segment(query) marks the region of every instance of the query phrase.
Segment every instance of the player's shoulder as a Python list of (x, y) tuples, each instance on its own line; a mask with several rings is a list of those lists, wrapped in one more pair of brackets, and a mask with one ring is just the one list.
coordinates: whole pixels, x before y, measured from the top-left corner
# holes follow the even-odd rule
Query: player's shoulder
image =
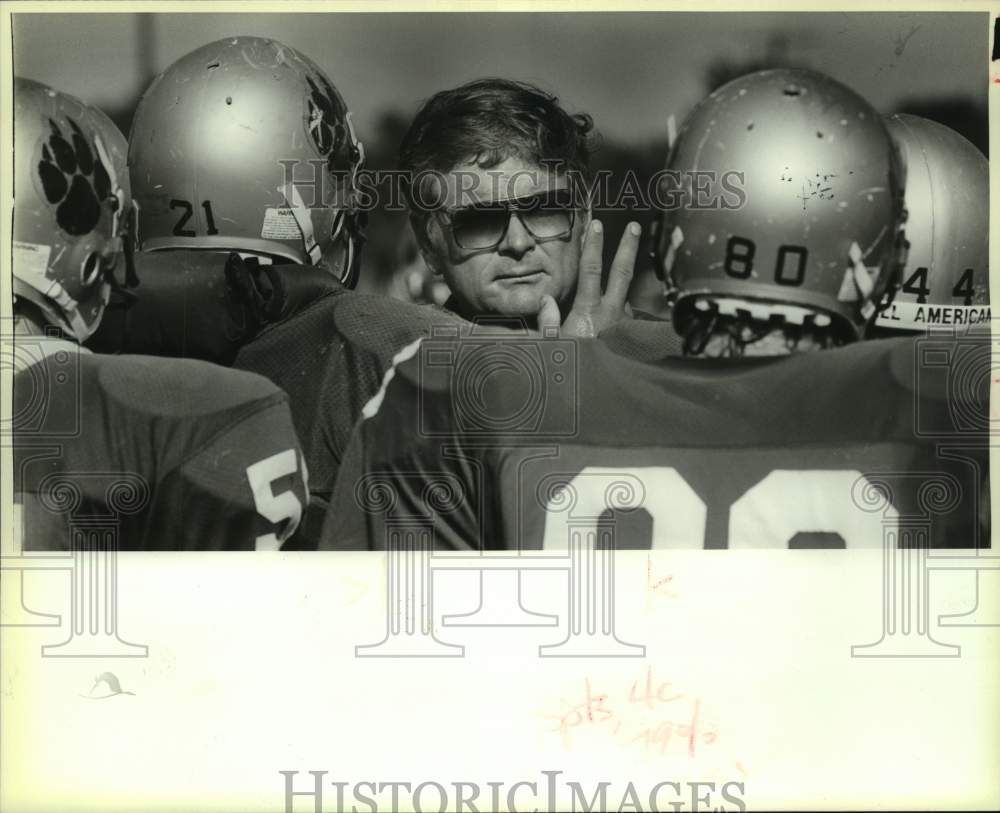
[(926, 400), (948, 400), (962, 394), (961, 390), (981, 390), (989, 375), (990, 338), (987, 333), (946, 333), (943, 332), (867, 340), (809, 356), (798, 361), (805, 368), (812, 368), (812, 378), (830, 377), (842, 381), (863, 381), (884, 391), (892, 389)]
[(455, 315), (437, 306), (410, 303), (383, 296), (363, 293), (352, 293), (337, 300), (334, 317), (335, 323), (346, 339), (360, 349), (366, 349), (380, 354), (389, 353), (393, 355), (406, 345), (418, 339), (433, 339), (440, 336), (451, 338), (465, 322)]
[[(96, 354), (77, 348), (35, 355), (34, 362), (20, 370), (14, 381), (17, 416), (14, 428), (18, 442), (29, 446), (57, 439), (62, 450), (62, 464), (69, 470), (133, 471), (156, 480), (237, 429), (247, 434), (274, 432), (274, 416), (289, 410), (287, 394), (263, 377), (196, 360), (141, 356)], [(22, 346), (22, 355), (32, 349), (26, 341)]]
[(600, 342), (618, 356), (644, 362), (655, 362), (665, 358), (675, 358), (683, 355), (683, 340), (676, 332), (670, 319), (637, 310), (634, 310), (633, 318), (621, 320), (602, 332), (599, 337)]
[(198, 360), (126, 355), (85, 354), (80, 357), (82, 379), (103, 399), (117, 408), (155, 418), (201, 419), (253, 410), (287, 400), (283, 391), (263, 376)]
[(368, 353), (388, 360), (404, 346), (422, 337), (431, 338), (437, 329), (461, 324), (462, 320), (450, 313), (434, 306), (409, 303), (382, 296), (341, 289), (318, 298), (288, 319), (268, 329), (259, 338), (267, 342), (269, 338), (286, 336), (290, 334), (309, 337), (310, 342), (322, 343), (335, 341), (353, 351)]
[(912, 389), (913, 369), (912, 363), (916, 345), (912, 338), (902, 337), (855, 342), (816, 352), (796, 353), (784, 358), (781, 368), (786, 374), (801, 376), (806, 380), (835, 380), (843, 382), (853, 379)]

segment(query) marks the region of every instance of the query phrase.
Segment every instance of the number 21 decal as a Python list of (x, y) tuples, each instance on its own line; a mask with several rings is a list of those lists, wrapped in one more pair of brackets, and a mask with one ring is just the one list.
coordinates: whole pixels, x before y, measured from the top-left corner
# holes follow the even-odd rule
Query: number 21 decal
[[(181, 210), (181, 217), (174, 226), (172, 232), (174, 236), (195, 237), (197, 233), (192, 229), (184, 228), (193, 214), (193, 206), (191, 202), (179, 199), (171, 199), (170, 204), (170, 210)], [(210, 200), (204, 200), (201, 205), (204, 210), (207, 227), (207, 235), (218, 235)]]

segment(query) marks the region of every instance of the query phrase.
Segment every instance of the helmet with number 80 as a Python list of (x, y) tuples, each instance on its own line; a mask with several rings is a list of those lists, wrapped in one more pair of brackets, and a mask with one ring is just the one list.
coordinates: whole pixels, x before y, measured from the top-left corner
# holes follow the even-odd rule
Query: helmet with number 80
[(13, 232), (13, 289), (16, 310), (19, 299), (37, 307), (45, 321), (82, 343), (91, 336), (99, 325), (115, 282), (113, 273), (124, 252), (131, 206), (126, 160), (127, 146), (124, 136), (104, 113), (76, 98), (19, 76), (14, 83), (15, 176)]
[(357, 176), (364, 163), (363, 146), (355, 137), (348, 107), (328, 77), (314, 62), (292, 48), (270, 39), (235, 37), (211, 43), (184, 56), (156, 78), (140, 100), (130, 136), (129, 164), (140, 210), (138, 247), (144, 251), (183, 248), (234, 251), (260, 255), (277, 261), (323, 266), (349, 286), (355, 282), (362, 236), (362, 218), (358, 208)]
[(987, 159), (968, 140), (946, 126), (918, 116), (899, 114), (886, 117), (890, 132), (900, 149), (906, 169), (905, 218), (904, 228), (906, 251), (898, 286), (888, 291), (873, 325), (873, 334), (924, 331), (937, 325), (949, 326), (972, 324), (989, 321), (988, 247), (989, 227), (989, 168)]
[[(827, 342), (837, 344), (858, 339), (889, 283), (897, 252), (903, 181), (899, 159), (881, 116), (857, 93), (828, 77), (812, 71), (784, 69), (755, 72), (724, 85), (701, 102), (684, 122), (668, 159), (667, 177), (686, 191), (679, 204), (666, 207), (658, 236), (657, 269), (675, 300), (674, 319), (678, 332), (687, 337), (694, 323), (722, 316), (752, 328), (741, 332), (740, 353), (766, 332), (761, 326), (783, 325), (792, 332), (819, 331)], [(704, 179), (730, 194), (693, 195), (694, 184), (704, 187)]]

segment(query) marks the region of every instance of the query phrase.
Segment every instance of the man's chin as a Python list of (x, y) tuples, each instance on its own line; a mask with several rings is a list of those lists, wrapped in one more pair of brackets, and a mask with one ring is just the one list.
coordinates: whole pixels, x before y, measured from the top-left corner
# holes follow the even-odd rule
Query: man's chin
[(543, 276), (535, 283), (523, 282), (515, 284), (504, 283), (491, 304), (497, 313), (510, 316), (536, 316), (540, 305), (542, 296), (546, 294), (556, 296), (547, 276)]

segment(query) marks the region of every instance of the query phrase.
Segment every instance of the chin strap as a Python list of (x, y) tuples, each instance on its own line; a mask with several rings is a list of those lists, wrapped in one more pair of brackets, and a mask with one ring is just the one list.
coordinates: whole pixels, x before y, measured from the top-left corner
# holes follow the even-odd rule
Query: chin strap
[[(40, 308), (52, 324), (56, 325), (80, 342), (84, 342), (95, 332), (100, 322), (100, 318), (96, 318), (93, 325), (88, 325), (79, 312), (79, 304), (57, 280), (45, 276), (44, 272), (22, 264), (14, 281), (14, 293), (26, 298)], [(110, 296), (111, 286), (106, 280), (101, 283), (100, 292), (102, 309), (107, 305)]]
[(258, 262), (256, 258), (245, 258), (235, 252), (231, 252), (227, 259), (224, 272), (226, 279), (235, 299), (245, 310), (247, 317), (244, 327), (244, 335), (236, 338), (246, 338), (256, 334), (265, 326), (279, 319), (286, 299), (286, 289), (280, 274), (274, 266)]
[(301, 234), (305, 252), (309, 258), (311, 265), (318, 265), (322, 259), (321, 249), (315, 238), (313, 225), (309, 211), (293, 183), (289, 182), (278, 189), (284, 196)]
[(875, 313), (876, 305), (872, 299), (875, 284), (868, 269), (863, 262), (863, 255), (857, 242), (853, 242), (849, 250), (849, 256), (852, 264), (853, 278), (861, 298), (860, 312), (866, 321)]
[(663, 275), (664, 283), (671, 291), (674, 287), (672, 280), (672, 269), (676, 259), (677, 252), (683, 243), (684, 239), (684, 235), (682, 230), (679, 226), (675, 226), (670, 235), (668, 247), (663, 262)]
[(133, 260), (133, 246), (131, 240), (133, 233), (133, 224), (138, 222), (138, 204), (133, 203), (130, 208), (126, 208), (126, 194), (119, 181), (115, 167), (100, 135), (96, 134), (94, 144), (100, 161), (107, 171), (112, 192), (112, 237), (116, 244), (115, 256), (121, 256), (125, 264), (123, 284), (115, 277), (113, 265), (105, 274), (111, 291), (116, 297), (113, 307), (128, 307), (134, 303), (136, 296), (129, 288), (137, 287), (139, 283)]

